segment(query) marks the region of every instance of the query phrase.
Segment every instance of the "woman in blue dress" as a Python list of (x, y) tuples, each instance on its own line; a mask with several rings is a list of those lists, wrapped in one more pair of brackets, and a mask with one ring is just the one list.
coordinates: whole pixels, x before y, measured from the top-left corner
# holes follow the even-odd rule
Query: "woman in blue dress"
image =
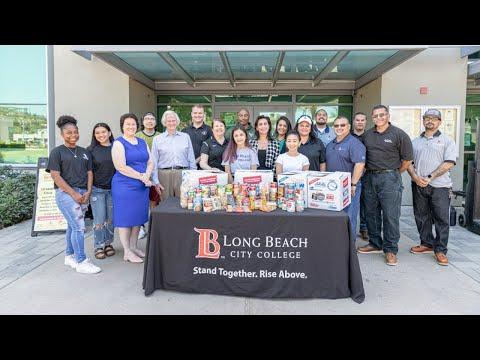
[(148, 221), (149, 201), (149, 188), (152, 184), (150, 178), (153, 168), (153, 163), (150, 158), (150, 152), (145, 141), (135, 136), (138, 128), (138, 119), (133, 113), (121, 115), (120, 122), (120, 128), (123, 135), (114, 142), (112, 149), (112, 158), (116, 171), (112, 180), (113, 221), (114, 227), (118, 228), (120, 240), (124, 250), (124, 260), (134, 263), (143, 263), (144, 252), (137, 248), (138, 234), (141, 226)]

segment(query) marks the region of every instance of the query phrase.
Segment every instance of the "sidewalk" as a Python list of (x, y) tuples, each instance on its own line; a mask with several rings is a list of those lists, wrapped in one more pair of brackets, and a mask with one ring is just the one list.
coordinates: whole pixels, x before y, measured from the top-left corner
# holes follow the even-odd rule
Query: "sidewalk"
[[(398, 256), (399, 264), (395, 267), (386, 266), (382, 254), (358, 254), (362, 272), (366, 297), (364, 303), (358, 305), (350, 299), (328, 300), (320, 299), (298, 300), (269, 300), (237, 297), (189, 294), (158, 290), (151, 296), (145, 297), (142, 290), (143, 264), (137, 265), (123, 262), (123, 253), (117, 239), (114, 244), (118, 255), (101, 261), (93, 258), (93, 241), (91, 231), (87, 233), (86, 242), (87, 254), (104, 270), (96, 275), (82, 275), (63, 265), (64, 234), (57, 234), (30, 238), (31, 221), (26, 222), (0, 231), (0, 314), (480, 314), (480, 237), (458, 226), (451, 229), (448, 256), (451, 264), (446, 268), (436, 264), (432, 255), (414, 255), (409, 253), (409, 248), (419, 242), (411, 207), (402, 207), (400, 248)], [(140, 248), (145, 249), (146, 239), (141, 239)], [(365, 244), (359, 240), (358, 245)]]

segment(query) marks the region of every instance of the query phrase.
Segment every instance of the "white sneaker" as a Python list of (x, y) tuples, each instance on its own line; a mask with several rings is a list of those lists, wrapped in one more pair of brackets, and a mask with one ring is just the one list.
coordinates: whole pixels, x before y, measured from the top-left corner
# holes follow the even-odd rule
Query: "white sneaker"
[(146, 235), (146, 233), (143, 226), (141, 228), (140, 226), (139, 236), (138, 234), (138, 239), (141, 239), (145, 237)]
[(88, 258), (82, 262), (77, 264), (76, 269), (77, 272), (87, 274), (95, 274), (100, 272), (102, 270), (91, 262)]
[(65, 256), (65, 259), (64, 263), (66, 266), (70, 266), (72, 269), (76, 269), (78, 263), (77, 262), (75, 259), (74, 255), (67, 255), (69, 256)]

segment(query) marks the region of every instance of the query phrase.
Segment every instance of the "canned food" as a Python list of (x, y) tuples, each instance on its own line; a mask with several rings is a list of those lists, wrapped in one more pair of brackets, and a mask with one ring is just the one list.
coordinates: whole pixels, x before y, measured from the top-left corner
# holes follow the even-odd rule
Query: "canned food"
[(276, 201), (277, 196), (277, 192), (276, 188), (270, 188), (269, 199), (269, 201)]
[(202, 197), (198, 196), (196, 196), (193, 203), (193, 210), (197, 212), (202, 210)]
[(212, 196), (216, 196), (217, 194), (217, 185), (211, 185), (210, 188), (210, 192)]
[(248, 185), (246, 184), (241, 184), (240, 188), (240, 192), (245, 195), (248, 193)]
[(304, 201), (302, 200), (297, 200), (296, 203), (296, 211), (299, 212), (303, 212), (304, 210)]
[(286, 208), (287, 212), (295, 212), (295, 201), (291, 200), (288, 200), (286, 203)]

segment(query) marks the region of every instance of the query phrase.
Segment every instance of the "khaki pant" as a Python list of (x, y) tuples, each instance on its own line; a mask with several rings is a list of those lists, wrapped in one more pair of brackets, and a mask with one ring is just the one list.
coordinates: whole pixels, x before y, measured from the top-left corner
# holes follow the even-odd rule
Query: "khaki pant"
[(161, 199), (163, 201), (171, 197), (180, 197), (180, 189), (182, 177), (182, 169), (174, 169), (172, 170), (158, 170), (158, 175), (160, 184), (165, 188), (162, 192)]

